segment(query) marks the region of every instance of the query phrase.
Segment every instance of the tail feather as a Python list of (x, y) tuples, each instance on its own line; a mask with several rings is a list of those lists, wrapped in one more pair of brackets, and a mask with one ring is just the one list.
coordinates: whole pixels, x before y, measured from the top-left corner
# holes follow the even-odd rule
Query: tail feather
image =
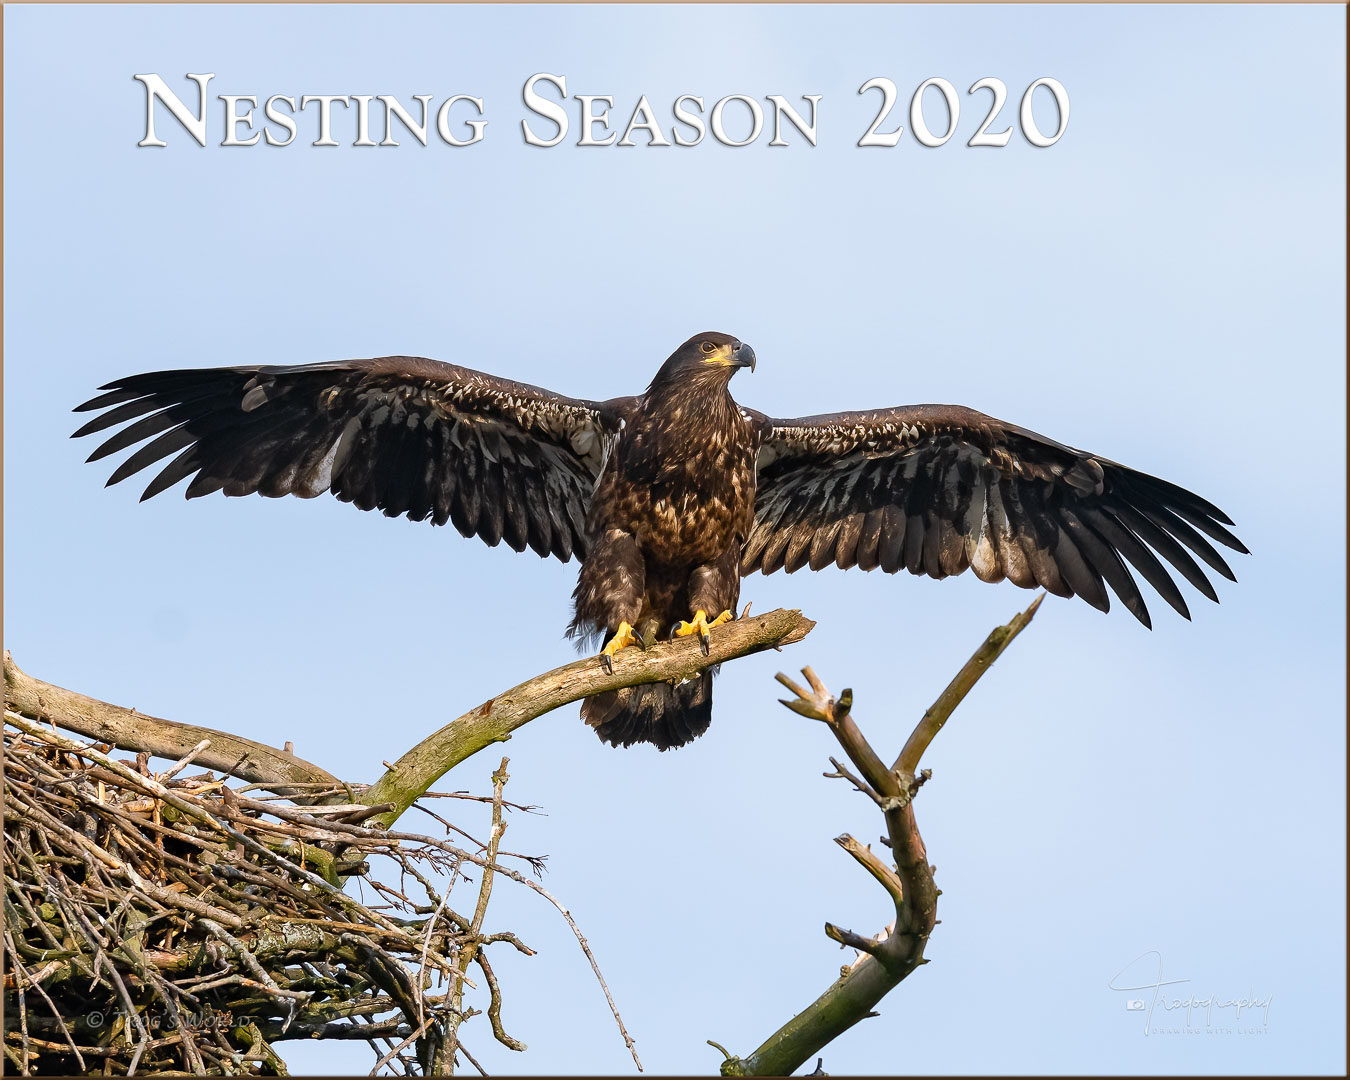
[(668, 683), (653, 683), (604, 693), (584, 700), (581, 712), (583, 719), (596, 730), (597, 735), (610, 745), (627, 747), (640, 742), (652, 743), (662, 751), (682, 746), (703, 734), (710, 725), (712, 701), (712, 673), (707, 671), (696, 679), (673, 687)]

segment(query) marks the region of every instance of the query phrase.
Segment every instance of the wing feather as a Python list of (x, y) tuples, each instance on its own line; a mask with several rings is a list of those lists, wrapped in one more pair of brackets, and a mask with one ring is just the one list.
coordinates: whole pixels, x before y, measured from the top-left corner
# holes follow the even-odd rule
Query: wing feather
[[(880, 563), (880, 548), (883, 530), (886, 524), (886, 507), (876, 507), (868, 511), (862, 524), (857, 552), (857, 566), (866, 572), (877, 568)], [(896, 544), (903, 542), (903, 531), (896, 531)], [(896, 515), (900, 514), (898, 507), (889, 507)], [(891, 553), (891, 560), (898, 558), (898, 551)], [(894, 572), (895, 566), (890, 570), (885, 572)]]
[(1152, 619), (1131, 567), (1174, 609), (1189, 619), (1190, 612), (1168, 566), (1213, 601), (1218, 594), (1193, 556), (1229, 580), (1234, 575), (1214, 544), (1245, 554), (1247, 550), (1230, 529), (1233, 520), (1208, 501), (1176, 485), (963, 407), (923, 405), (786, 420), (762, 419), (766, 433), (760, 457), (755, 523), (743, 554), (742, 571), (859, 566), (943, 578), (972, 568), (981, 581), (1009, 580), (1021, 588), (1041, 587), (1059, 596), (1079, 596), (1098, 610), (1109, 611), (1111, 592), (1147, 627)]
[(388, 357), (289, 367), (250, 366), (153, 372), (115, 380), (75, 411), (97, 413), (74, 434), (78, 437), (113, 430), (88, 459), (94, 461), (136, 446), (108, 480), (114, 484), (176, 453), (151, 481), (142, 498), (149, 498), (187, 478), (187, 498), (210, 494), (312, 497), (327, 491), (359, 508), (441, 524), (453, 523), (462, 534), (567, 560), (585, 550), (585, 515), (602, 463), (602, 447), (619, 429), (628, 399), (602, 403), (569, 398), (531, 386), (418, 357)]
[(1092, 570), (1109, 585), (1112, 591), (1145, 626), (1151, 628), (1152, 623), (1141, 593), (1120, 556), (1103, 541), (1101, 537), (1079, 519), (1069, 507), (1061, 507), (1059, 513), (1060, 519)]
[(849, 514), (841, 521), (835, 544), (835, 563), (841, 569), (847, 569), (856, 564), (858, 544), (861, 536), (864, 519), (864, 515), (858, 512)]

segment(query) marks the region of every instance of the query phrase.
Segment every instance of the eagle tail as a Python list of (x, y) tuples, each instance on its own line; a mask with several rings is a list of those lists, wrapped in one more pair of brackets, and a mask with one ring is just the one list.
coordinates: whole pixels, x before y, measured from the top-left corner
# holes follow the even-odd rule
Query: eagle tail
[(662, 751), (682, 746), (703, 734), (710, 724), (712, 701), (712, 672), (705, 672), (697, 678), (674, 687), (664, 681), (599, 694), (584, 701), (581, 712), (583, 719), (594, 728), (600, 738), (611, 745), (627, 747), (640, 742), (652, 743)]

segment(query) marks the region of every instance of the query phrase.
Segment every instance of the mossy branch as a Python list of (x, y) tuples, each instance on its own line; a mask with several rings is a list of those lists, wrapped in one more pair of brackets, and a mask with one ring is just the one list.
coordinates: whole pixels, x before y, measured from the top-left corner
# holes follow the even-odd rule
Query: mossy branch
[(622, 649), (615, 655), (612, 674), (595, 657), (581, 660), (527, 680), (487, 701), (438, 730), (399, 758), (362, 797), (367, 805), (392, 804), (392, 809), (374, 819), (389, 826), (448, 770), (493, 743), (504, 741), (518, 728), (544, 714), (565, 705), (602, 692), (649, 683), (686, 680), (711, 667), (753, 653), (798, 642), (816, 625), (797, 610), (782, 609), (733, 621), (713, 631), (707, 656), (693, 637), (656, 645), (645, 652), (636, 648)]
[[(659, 681), (680, 681), (726, 661), (802, 640), (816, 624), (798, 611), (779, 609), (763, 615), (746, 617), (720, 627), (712, 636), (707, 656), (694, 638), (659, 644), (644, 652), (636, 648), (623, 650), (615, 657), (612, 674), (596, 658), (584, 659), (529, 679), (464, 714), (407, 751), (361, 798), (367, 807), (390, 805), (373, 820), (388, 827), (447, 771), (485, 747), (508, 739), (514, 730), (554, 709), (597, 693)], [(18, 668), (6, 650), (4, 661), (6, 706), (13, 711), (124, 750), (173, 760), (190, 756), (197, 764), (290, 794), (317, 788), (347, 790), (347, 786), (323, 769), (284, 750), (210, 728), (163, 719), (104, 702), (31, 677)]]

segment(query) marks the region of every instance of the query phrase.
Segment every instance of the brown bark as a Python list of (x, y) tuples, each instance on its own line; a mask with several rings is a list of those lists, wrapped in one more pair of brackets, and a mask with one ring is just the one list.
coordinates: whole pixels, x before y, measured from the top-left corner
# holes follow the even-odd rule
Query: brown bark
[(4, 654), (5, 698), (6, 707), (32, 719), (48, 721), (61, 728), (130, 752), (145, 752), (172, 761), (185, 757), (204, 739), (210, 744), (195, 754), (195, 763), (256, 783), (341, 785), (338, 779), (317, 766), (282, 750), (222, 731), (158, 718), (92, 698), (31, 677), (18, 668), (7, 649)]
[(869, 938), (826, 922), (825, 932), (831, 939), (859, 950), (860, 956), (818, 999), (784, 1025), (744, 1059), (723, 1051), (722, 1075), (788, 1076), (849, 1027), (872, 1014), (879, 1001), (926, 960), (922, 954), (935, 925), (939, 892), (914, 813), (913, 797), (932, 773), (916, 771), (923, 752), (966, 694), (1018, 633), (1029, 623), (1041, 602), (1039, 595), (1026, 611), (994, 630), (916, 726), (894, 767), (887, 769), (850, 715), (854, 696), (847, 688), (836, 700), (810, 667), (802, 669), (810, 690), (781, 674), (777, 677), (796, 697), (781, 702), (794, 712), (827, 723), (860, 776), (832, 758), (836, 771), (825, 775), (846, 779), (875, 802), (884, 815), (891, 858), (887, 859), (846, 834), (835, 840), (884, 887), (894, 905), (895, 921), (884, 933)]

